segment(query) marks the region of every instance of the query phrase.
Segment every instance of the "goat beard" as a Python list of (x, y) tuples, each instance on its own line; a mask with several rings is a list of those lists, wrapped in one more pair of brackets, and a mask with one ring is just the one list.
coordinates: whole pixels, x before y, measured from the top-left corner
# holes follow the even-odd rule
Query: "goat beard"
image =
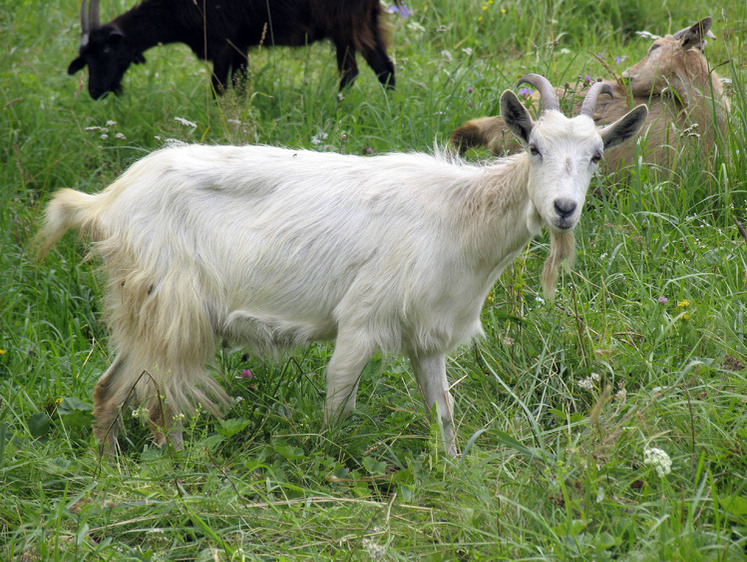
[(550, 253), (544, 265), (542, 276), (542, 283), (545, 296), (549, 299), (554, 299), (558, 274), (561, 263), (566, 260), (571, 266), (575, 258), (575, 238), (573, 232), (568, 231), (564, 232), (556, 232), (550, 231)]

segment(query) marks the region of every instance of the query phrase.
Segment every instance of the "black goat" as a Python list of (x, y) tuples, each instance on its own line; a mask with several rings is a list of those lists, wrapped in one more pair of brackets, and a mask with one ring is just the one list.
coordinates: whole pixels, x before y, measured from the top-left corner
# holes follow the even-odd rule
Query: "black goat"
[(122, 77), (132, 63), (145, 63), (143, 52), (156, 45), (178, 42), (187, 44), (198, 57), (213, 62), (212, 83), (217, 93), (222, 93), (229, 84), (231, 73), (235, 78), (246, 73), (248, 47), (261, 44), (269, 45), (302, 46), (329, 37), (336, 46), (341, 91), (357, 77), (356, 51), (360, 51), (377, 76), (380, 82), (390, 88), (395, 86), (394, 66), (387, 54), (380, 19), (382, 11), (379, 0), (146, 0), (108, 23), (101, 25), (99, 15), (99, 0), (92, 0), (88, 11), (84, 0), (81, 6), (82, 35), (78, 57), (67, 67), (70, 75), (89, 65), (89, 92), (92, 98), (99, 99), (111, 91), (120, 93)]

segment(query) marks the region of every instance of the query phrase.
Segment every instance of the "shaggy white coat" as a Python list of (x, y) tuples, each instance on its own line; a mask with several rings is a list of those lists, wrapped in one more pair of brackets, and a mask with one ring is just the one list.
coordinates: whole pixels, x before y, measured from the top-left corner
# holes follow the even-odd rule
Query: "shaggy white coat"
[[(587, 188), (604, 145), (622, 142), (638, 129), (608, 127), (601, 135), (588, 116), (569, 118), (550, 110), (535, 124), (510, 91), (520, 117), (514, 126), (537, 154), (524, 152), (483, 167), (423, 154), (394, 154), (364, 157), (260, 146), (214, 146), (186, 145), (164, 148), (140, 160), (104, 191), (93, 196), (69, 189), (58, 191), (46, 210), (42, 252), (47, 251), (69, 228), (81, 228), (93, 239), (92, 253), (102, 258), (108, 282), (104, 304), (116, 359), (97, 385), (95, 394), (96, 438), (113, 448), (120, 409), (136, 387), (135, 400), (148, 406), (157, 442), (165, 440), (164, 426), (174, 425), (174, 417), (200, 403), (217, 414), (230, 399), (206, 370), (219, 340), (228, 340), (264, 352), (317, 340), (337, 340), (327, 371), (326, 419), (353, 409), (359, 375), (375, 350), (408, 354), (427, 408), (436, 407), (443, 422), (446, 450), (456, 453), (452, 400), (446, 375), (445, 353), (481, 333), (480, 310), (486, 296), (505, 267), (546, 224), (553, 234), (553, 252), (544, 281), (550, 293), (560, 260), (573, 252), (572, 228), (578, 223)], [(178, 426), (171, 436), (178, 441), (182, 438)], [(557, 201), (567, 211), (558, 216)]]

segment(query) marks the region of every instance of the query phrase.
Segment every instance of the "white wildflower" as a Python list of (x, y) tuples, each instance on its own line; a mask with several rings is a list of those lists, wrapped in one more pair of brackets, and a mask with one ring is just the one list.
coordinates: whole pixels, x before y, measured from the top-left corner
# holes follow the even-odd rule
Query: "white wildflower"
[(468, 48), (463, 48), (462, 51), (463, 52), (467, 55), (471, 55), (473, 51), (472, 50), (471, 48), (467, 47)]
[(108, 120), (106, 123), (106, 126), (109, 127), (117, 125), (117, 122), (112, 120)]
[(145, 419), (147, 417), (148, 413), (148, 408), (143, 406), (144, 407), (139, 407), (132, 410), (132, 417), (141, 419)]
[(659, 477), (663, 477), (670, 473), (672, 461), (666, 452), (658, 448), (653, 447), (648, 449), (644, 450), (644, 464), (652, 464), (654, 467)]
[(591, 391), (594, 390), (594, 385), (591, 379), (589, 378), (585, 378), (587, 379), (580, 379), (577, 384), (580, 388)]
[(410, 30), (417, 33), (425, 32), (425, 28), (419, 23), (415, 21), (412, 21), (408, 23), (406, 27)]
[(626, 389), (623, 387), (618, 390), (613, 396), (614, 401), (623, 402), (626, 400)]
[(450, 51), (446, 50), (442, 50), (440, 54), (446, 61), (450, 62), (454, 59)]
[(323, 143), (328, 137), (328, 133), (321, 131), (318, 132), (318, 133), (311, 138), (311, 143), (315, 145), (319, 145)]
[(194, 123), (186, 119), (179, 117), (174, 117), (175, 122), (176, 121), (180, 124), (188, 127), (195, 128), (198, 126)]
[(115, 138), (121, 140), (126, 140), (126, 136), (122, 133), (120, 132), (115, 134)]
[(108, 134), (104, 133), (100, 135), (100, 137), (102, 140), (106, 140), (108, 138)]
[(384, 547), (378, 544), (374, 541), (365, 537), (362, 542), (372, 560), (379, 560), (385, 557), (386, 551)]
[(577, 384), (581, 388), (585, 390), (592, 391), (595, 389), (597, 383), (601, 380), (601, 376), (598, 373), (592, 372), (589, 377), (584, 379), (580, 379)]

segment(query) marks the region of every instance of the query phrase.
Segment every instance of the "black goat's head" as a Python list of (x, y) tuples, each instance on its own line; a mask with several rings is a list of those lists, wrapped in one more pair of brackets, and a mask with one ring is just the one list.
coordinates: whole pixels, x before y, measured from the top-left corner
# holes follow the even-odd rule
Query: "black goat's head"
[(106, 24), (102, 26), (99, 19), (98, 0), (92, 0), (88, 11), (86, 6), (87, 1), (83, 0), (81, 7), (81, 24), (82, 32), (78, 57), (71, 62), (68, 68), (68, 74), (74, 74), (86, 66), (90, 67), (88, 89), (92, 99), (99, 99), (111, 92), (118, 94), (121, 90), (121, 80), (131, 63), (141, 63), (146, 61), (141, 52), (135, 51), (128, 45), (127, 39), (123, 32), (113, 23)]

